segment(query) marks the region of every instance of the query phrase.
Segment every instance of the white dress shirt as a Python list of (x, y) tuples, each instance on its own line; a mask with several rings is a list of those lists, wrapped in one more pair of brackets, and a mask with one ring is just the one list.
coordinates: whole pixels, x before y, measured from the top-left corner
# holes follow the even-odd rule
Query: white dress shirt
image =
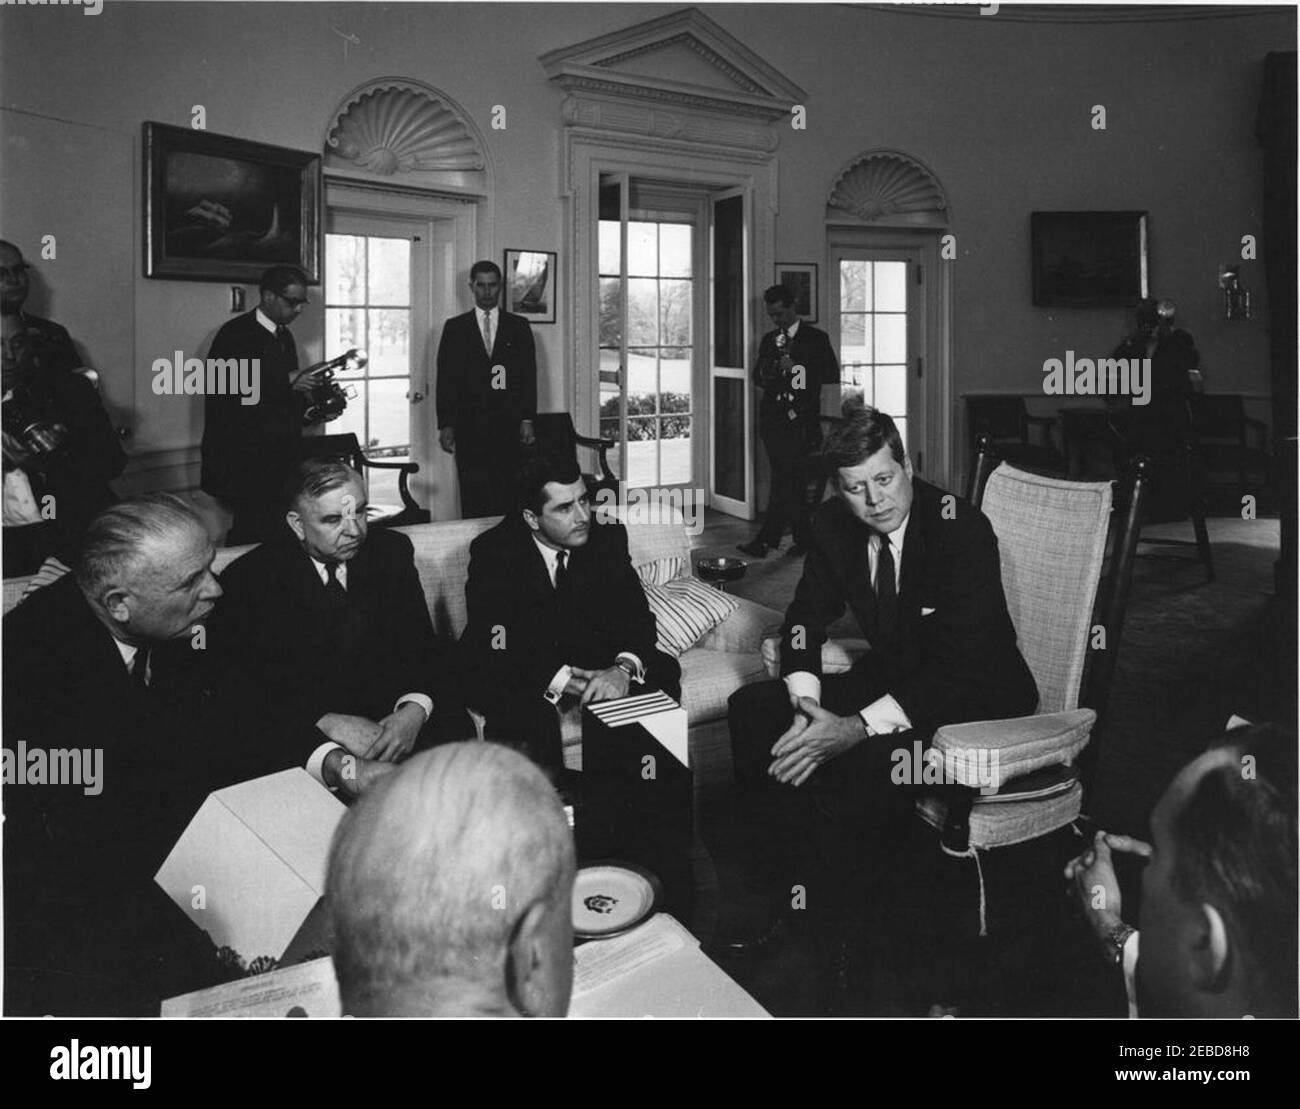
[[(862, 709), (859, 713), (870, 735), (891, 733), (908, 730), (913, 726), (904, 711), (891, 694), (885, 694)], [(876, 589), (881, 542), (889, 542), (895, 568), (895, 589), (901, 590), (902, 557), (906, 533), (910, 518), (910, 512), (895, 531), (886, 536), (873, 532), (869, 540), (868, 553), (868, 570), (872, 588)], [(789, 692), (795, 696), (806, 696), (820, 703), (821, 682), (819, 677), (807, 671), (796, 671), (786, 676), (785, 681)]]

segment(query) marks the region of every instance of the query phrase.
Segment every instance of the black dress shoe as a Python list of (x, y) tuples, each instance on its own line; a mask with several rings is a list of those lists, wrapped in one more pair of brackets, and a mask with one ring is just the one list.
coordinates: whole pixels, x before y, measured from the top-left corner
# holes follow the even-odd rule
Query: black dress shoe
[(768, 544), (760, 539), (756, 539), (747, 543), (738, 544), (737, 549), (750, 556), (756, 558), (764, 558), (769, 550)]

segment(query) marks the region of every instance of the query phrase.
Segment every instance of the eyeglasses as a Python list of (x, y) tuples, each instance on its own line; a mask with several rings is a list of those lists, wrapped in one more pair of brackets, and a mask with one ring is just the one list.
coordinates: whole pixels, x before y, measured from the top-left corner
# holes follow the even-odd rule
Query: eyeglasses
[(309, 302), (308, 298), (291, 298), (277, 292), (275, 295), (291, 307), (297, 308), (307, 305)]
[(21, 263), (15, 266), (9, 267), (0, 266), (0, 278), (19, 278), (25, 275), (31, 268), (27, 263)]

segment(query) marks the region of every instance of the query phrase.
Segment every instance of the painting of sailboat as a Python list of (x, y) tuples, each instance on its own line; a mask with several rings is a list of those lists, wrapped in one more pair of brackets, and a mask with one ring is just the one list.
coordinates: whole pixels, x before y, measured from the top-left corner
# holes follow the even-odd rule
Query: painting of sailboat
[(507, 310), (523, 316), (533, 323), (554, 323), (556, 319), (555, 288), (557, 252), (517, 250), (505, 251), (505, 278), (507, 290)]

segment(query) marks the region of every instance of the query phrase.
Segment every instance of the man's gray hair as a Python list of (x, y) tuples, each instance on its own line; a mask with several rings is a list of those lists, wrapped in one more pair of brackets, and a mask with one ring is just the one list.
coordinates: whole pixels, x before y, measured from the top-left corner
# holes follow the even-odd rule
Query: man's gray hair
[(509, 941), (523, 914), (532, 905), (551, 901), (566, 891), (573, 867), (573, 839), (557, 794), (540, 769), (518, 752), (489, 742), (447, 744), (415, 756), (396, 771), (377, 781), (341, 820), (332, 845), (326, 892), (335, 937), (334, 960), (345, 1014), (388, 1015), (410, 1009), (401, 1002), (436, 1001), (442, 988), (474, 983), (491, 990), (505, 989)]
[(105, 509), (92, 520), (80, 544), (73, 568), (77, 583), (87, 598), (98, 598), (106, 587), (117, 583), (139, 563), (145, 543), (151, 539), (163, 540), (193, 528), (207, 532), (202, 520), (187, 504), (171, 494), (153, 493), (136, 496)]

